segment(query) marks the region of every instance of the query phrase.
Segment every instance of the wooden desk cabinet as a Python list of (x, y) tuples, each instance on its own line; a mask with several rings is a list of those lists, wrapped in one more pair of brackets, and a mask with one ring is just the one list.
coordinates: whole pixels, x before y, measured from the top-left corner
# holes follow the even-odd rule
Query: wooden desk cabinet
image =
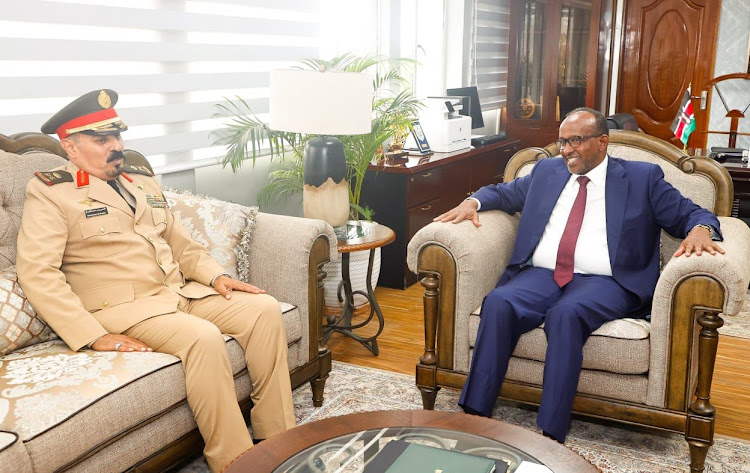
[(426, 158), (410, 157), (407, 163), (370, 166), (366, 174), (362, 189), (361, 204), (374, 210), (373, 220), (392, 228), (397, 235), (394, 243), (383, 248), (379, 285), (395, 288), (404, 288), (416, 282), (416, 275), (407, 270), (406, 263), (406, 249), (409, 241), (418, 230), (431, 222), (434, 217), (452, 208), (481, 187), (489, 184), (501, 182), (506, 165), (511, 156), (520, 148), (520, 141), (509, 139), (491, 145), (450, 153), (438, 153)]
[(729, 173), (732, 178), (734, 189), (734, 199), (732, 211), (732, 216), (741, 218), (749, 223), (750, 215), (750, 168), (744, 167), (739, 163), (732, 163), (726, 162), (722, 163)]

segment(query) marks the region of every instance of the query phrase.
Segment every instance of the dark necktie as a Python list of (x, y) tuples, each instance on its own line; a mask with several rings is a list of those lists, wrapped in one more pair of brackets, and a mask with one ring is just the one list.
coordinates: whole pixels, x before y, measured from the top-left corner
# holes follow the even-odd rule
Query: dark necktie
[(587, 176), (581, 176), (577, 178), (579, 185), (579, 190), (570, 213), (558, 248), (557, 259), (553, 278), (557, 285), (562, 288), (573, 280), (575, 248), (582, 224), (585, 210), (587, 194), (587, 185), (590, 180)]
[(135, 213), (135, 209), (129, 203), (122, 194), (120, 190), (118, 185), (117, 185), (115, 180), (107, 180), (106, 183), (115, 190), (115, 192), (123, 198), (123, 199), (133, 211)]

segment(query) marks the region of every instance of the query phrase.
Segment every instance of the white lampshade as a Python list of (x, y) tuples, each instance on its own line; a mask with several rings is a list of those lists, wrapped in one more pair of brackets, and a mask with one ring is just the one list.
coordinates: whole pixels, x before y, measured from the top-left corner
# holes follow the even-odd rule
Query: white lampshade
[(337, 72), (324, 72), (301, 70), (272, 70), (270, 77), (270, 129), (307, 134), (346, 135), (364, 134), (371, 132), (373, 86), (371, 77), (363, 73)]

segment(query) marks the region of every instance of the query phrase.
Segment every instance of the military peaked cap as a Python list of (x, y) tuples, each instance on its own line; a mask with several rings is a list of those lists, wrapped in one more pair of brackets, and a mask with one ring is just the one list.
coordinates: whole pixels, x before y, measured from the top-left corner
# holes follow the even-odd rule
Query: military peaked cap
[(41, 131), (47, 134), (57, 133), (61, 140), (75, 133), (84, 133), (92, 135), (107, 135), (119, 133), (127, 130), (127, 126), (123, 123), (114, 108), (119, 96), (113, 89), (103, 89), (86, 93), (69, 104), (59, 111), (42, 126)]

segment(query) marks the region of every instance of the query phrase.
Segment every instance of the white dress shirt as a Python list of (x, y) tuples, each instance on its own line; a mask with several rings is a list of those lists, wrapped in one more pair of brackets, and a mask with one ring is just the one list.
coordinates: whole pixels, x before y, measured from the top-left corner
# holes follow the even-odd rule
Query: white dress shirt
[[(605, 156), (604, 161), (586, 174), (590, 181), (587, 186), (587, 200), (582, 225), (576, 244), (574, 260), (574, 273), (612, 276), (612, 272), (608, 250), (606, 222), (605, 191), (608, 156)], [(565, 186), (554, 207), (539, 243), (532, 256), (531, 265), (546, 268), (554, 271), (556, 265), (558, 248), (570, 213), (579, 190), (578, 175), (573, 174)]]

